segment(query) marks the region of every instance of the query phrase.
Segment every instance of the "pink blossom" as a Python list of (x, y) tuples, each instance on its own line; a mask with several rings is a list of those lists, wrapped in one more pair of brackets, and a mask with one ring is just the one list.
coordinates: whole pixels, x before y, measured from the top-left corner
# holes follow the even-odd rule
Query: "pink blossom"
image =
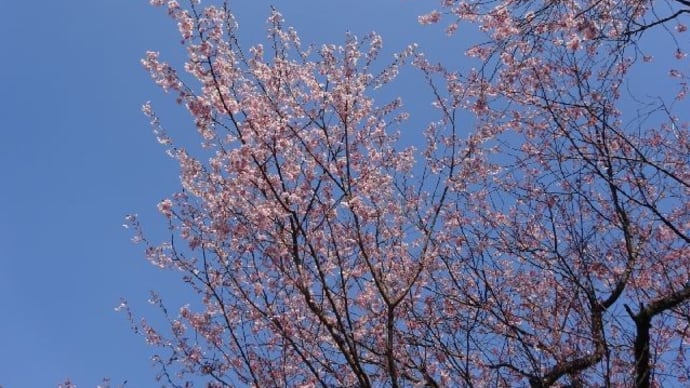
[(168, 199), (163, 199), (157, 206), (158, 210), (164, 215), (168, 218), (172, 218), (172, 201)]
[(580, 47), (580, 38), (577, 36), (573, 36), (570, 40), (566, 42), (566, 47), (571, 50), (574, 51), (578, 50)]
[(420, 16), (419, 15), (418, 22), (421, 24), (425, 25), (437, 23), (440, 21), (441, 15), (438, 11), (435, 10), (427, 14)]
[(688, 84), (687, 82), (683, 82), (680, 84), (680, 88), (678, 92), (675, 97), (676, 100), (684, 100), (688, 93)]
[(669, 71), (669, 75), (674, 78), (682, 78), (683, 76), (682, 72), (676, 69), (670, 69)]

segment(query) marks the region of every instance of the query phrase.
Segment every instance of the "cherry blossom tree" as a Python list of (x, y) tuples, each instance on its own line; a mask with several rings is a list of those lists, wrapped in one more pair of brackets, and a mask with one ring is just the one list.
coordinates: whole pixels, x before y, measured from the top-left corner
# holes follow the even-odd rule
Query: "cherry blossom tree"
[[(134, 216), (127, 217), (152, 264), (181, 271), (186, 284), (200, 296), (173, 313), (156, 293), (152, 299), (169, 319), (167, 329), (131, 318), (137, 331), (161, 351), (155, 358), (166, 381), (178, 387), (206, 377), (210, 386), (533, 386), (660, 386), (690, 379), (690, 200), (690, 136), (683, 99), (687, 89), (683, 20), (690, 11), (687, 1), (523, 1), (443, 1), (440, 10), (419, 17), (426, 24), (450, 20), (447, 33), (474, 26), (487, 37), (465, 53), (478, 67), (455, 70), (428, 60), (413, 44), (386, 63), (378, 58), (382, 39), (374, 33), (361, 39), (349, 34), (342, 45), (305, 46), (274, 9), (268, 20), (269, 44), (244, 48), (237, 39), (237, 25), (227, 4), (205, 6), (153, 0), (176, 20), (188, 55), (182, 75), (151, 51), (142, 62), (157, 83), (190, 111), (204, 147), (194, 153), (171, 140), (150, 104), (144, 105), (158, 139), (180, 164), (182, 190), (157, 204), (171, 231), (170, 242), (150, 243)], [(437, 114), (423, 130), (409, 127), (400, 100), (374, 101), (377, 89), (393, 85), (401, 66), (413, 66), (428, 85)], [(626, 89), (639, 68), (656, 70), (672, 85), (651, 98), (632, 98)], [(664, 68), (648, 55), (649, 35), (671, 41), (676, 68)], [(417, 147), (404, 146), (399, 137), (401, 130), (418, 137)]]
[[(449, 1), (443, 3), (446, 15), (453, 18), (447, 32), (452, 34), (461, 22), (474, 24), (487, 34), (487, 42), (473, 47), (467, 55), (480, 59), (483, 66), (457, 82), (476, 94), (471, 107), (479, 119), (478, 130), (500, 134), (498, 172), (484, 189), (490, 193), (489, 205), (463, 215), (473, 221), (473, 243), (466, 244), (462, 257), (481, 262), (471, 267), (481, 282), (477, 289), (486, 297), (472, 296), (496, 323), (488, 331), (502, 350), (485, 361), (498, 375), (528, 380), (532, 386), (550, 386), (566, 377), (575, 385), (607, 385), (644, 386), (688, 378), (687, 346), (689, 281), (688, 276), (688, 141), (687, 114), (682, 105), (687, 89), (687, 76), (678, 68), (649, 69), (651, 39), (671, 41), (672, 52), (661, 53), (678, 60), (678, 65), (687, 67), (685, 48), (679, 43), (686, 26), (682, 22), (690, 8), (687, 1), (586, 1), (582, 2), (528, 1), (472, 2)], [(644, 101), (633, 95), (634, 102), (624, 103), (625, 89), (636, 66), (644, 66), (648, 75), (676, 79), (675, 90)], [(438, 22), (443, 14), (434, 12), (419, 19), (424, 23)], [(460, 223), (457, 234), (467, 230), (467, 221)], [(500, 272), (487, 274), (485, 269), (496, 266)]]

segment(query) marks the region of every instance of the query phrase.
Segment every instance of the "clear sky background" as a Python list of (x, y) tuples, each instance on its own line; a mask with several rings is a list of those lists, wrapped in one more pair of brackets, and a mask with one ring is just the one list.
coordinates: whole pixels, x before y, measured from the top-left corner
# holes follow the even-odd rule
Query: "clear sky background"
[[(114, 311), (121, 297), (127, 298), (137, 314), (152, 315), (146, 302), (149, 290), (161, 290), (163, 295), (184, 298), (175, 274), (160, 272), (145, 261), (141, 247), (130, 243), (131, 233), (121, 227), (126, 213), (138, 213), (149, 236), (156, 242), (165, 237), (165, 221), (155, 212), (155, 204), (178, 189), (177, 167), (156, 142), (140, 109), (142, 103), (152, 99), (172, 137), (194, 139), (193, 125), (186, 112), (155, 86), (138, 62), (147, 49), (161, 51), (161, 57), (179, 65), (183, 57), (175, 23), (168, 18), (164, 9), (150, 7), (147, 0), (0, 0), (2, 7), (0, 70), (0, 386), (7, 388), (54, 387), (68, 376), (81, 387), (95, 387), (103, 377), (110, 377), (116, 387), (126, 379), (130, 388), (157, 386), (150, 360), (153, 350), (131, 331), (125, 316)], [(237, 0), (232, 4), (240, 24), (240, 39), (246, 45), (265, 41), (265, 20), (272, 2), (284, 15), (288, 24), (296, 27), (305, 43), (341, 42), (346, 30), (362, 35), (374, 29), (382, 35), (387, 54), (416, 41), (432, 58), (440, 56), (459, 63), (467, 35), (462, 29), (452, 40), (445, 39), (440, 26), (426, 27), (417, 25), (417, 16), (438, 6), (438, 1), (404, 0)], [(414, 97), (421, 83), (401, 83), (399, 92), (412, 96), (412, 104), (407, 102), (415, 120)], [(639, 86), (662, 85), (658, 79), (647, 81), (642, 73)]]
[[(68, 376), (81, 387), (95, 387), (105, 375), (117, 386), (126, 379), (130, 388), (156, 386), (150, 359), (153, 350), (131, 331), (125, 316), (114, 311), (121, 297), (127, 298), (138, 314), (152, 314), (146, 302), (150, 289), (163, 290), (163, 296), (175, 294), (181, 285), (174, 274), (160, 272), (145, 261), (141, 247), (130, 243), (131, 233), (121, 227), (125, 214), (138, 212), (149, 235), (157, 242), (165, 236), (165, 222), (154, 210), (158, 201), (177, 190), (177, 166), (157, 143), (139, 106), (152, 99), (173, 137), (195, 131), (187, 113), (156, 87), (138, 62), (147, 49), (161, 51), (161, 57), (181, 64), (182, 54), (177, 28), (164, 9), (150, 7), (147, 0), (0, 0), (2, 7), (0, 70), (0, 386), (7, 388), (54, 387)], [(374, 29), (383, 35), (386, 52), (398, 51), (411, 42), (427, 43), (427, 48), (444, 41), (438, 28), (418, 26), (416, 16), (434, 8), (438, 3), (412, 0), (373, 1), (235, 0), (243, 44), (264, 42), (264, 25), (272, 2), (301, 33), (303, 42), (341, 42), (346, 30), (361, 35)]]

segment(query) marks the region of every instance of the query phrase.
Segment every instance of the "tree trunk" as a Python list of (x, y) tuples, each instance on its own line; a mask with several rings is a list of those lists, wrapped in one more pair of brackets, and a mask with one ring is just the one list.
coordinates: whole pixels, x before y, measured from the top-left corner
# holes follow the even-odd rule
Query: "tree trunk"
[(650, 359), (650, 337), (651, 317), (646, 314), (642, 310), (642, 312), (633, 317), (636, 325), (636, 336), (634, 346), (634, 353), (636, 366), (635, 387), (640, 388), (646, 388), (650, 387), (651, 372), (649, 363)]

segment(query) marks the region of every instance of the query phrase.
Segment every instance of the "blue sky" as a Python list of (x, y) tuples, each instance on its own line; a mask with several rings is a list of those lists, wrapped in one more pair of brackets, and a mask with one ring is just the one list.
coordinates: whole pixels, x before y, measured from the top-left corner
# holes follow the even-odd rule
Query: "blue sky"
[[(3, 42), (0, 68), (0, 237), (0, 386), (5, 388), (52, 387), (69, 376), (81, 387), (95, 387), (103, 376), (111, 377), (116, 386), (126, 379), (129, 387), (156, 386), (150, 359), (153, 350), (131, 331), (124, 316), (113, 311), (121, 296), (127, 298), (137, 313), (152, 314), (146, 302), (149, 290), (161, 290), (163, 295), (184, 300), (176, 274), (160, 272), (145, 261), (141, 246), (132, 245), (129, 232), (121, 227), (125, 214), (138, 212), (145, 229), (155, 242), (165, 237), (165, 222), (154, 210), (157, 202), (177, 190), (177, 167), (155, 140), (139, 106), (151, 99), (173, 138), (195, 132), (186, 113), (155, 86), (138, 62), (147, 49), (161, 51), (161, 57), (179, 65), (182, 57), (176, 27), (163, 10), (150, 7), (147, 0), (6, 1), (3, 5), (4, 20), (0, 27)], [(388, 53), (400, 50), (410, 42), (419, 42), (423, 51), (459, 62), (466, 36), (462, 29), (454, 39), (444, 39), (439, 27), (421, 27), (415, 17), (438, 6), (436, 1), (402, 0), (328, 0), (239, 0), (233, 3), (240, 25), (240, 38), (246, 45), (264, 41), (264, 22), (272, 2), (301, 34), (303, 42), (341, 42), (346, 30), (361, 35), (374, 29), (382, 35)], [(402, 84), (401, 93), (414, 96), (420, 84)], [(645, 88), (651, 83), (641, 76), (638, 87)]]
[[(129, 387), (156, 386), (150, 360), (152, 350), (132, 332), (124, 316), (113, 311), (122, 296), (140, 313), (151, 314), (146, 301), (150, 289), (162, 290), (163, 295), (175, 295), (181, 285), (174, 274), (159, 272), (145, 261), (141, 246), (132, 245), (129, 232), (121, 227), (125, 214), (137, 212), (153, 240), (164, 238), (165, 221), (154, 212), (156, 203), (177, 189), (177, 168), (156, 142), (139, 106), (152, 99), (173, 137), (193, 131), (192, 123), (171, 96), (164, 95), (150, 80), (138, 61), (147, 50), (159, 50), (163, 58), (180, 61), (181, 49), (176, 27), (163, 10), (150, 7), (147, 0), (81, 0), (59, 1), (4, 1), (0, 33), (4, 40), (0, 65), (0, 177), (0, 368), (0, 386), (6, 388), (53, 387), (69, 376), (81, 387), (95, 387), (107, 375), (117, 384), (127, 379)], [(437, 3), (406, 0), (385, 1), (277, 1), (272, 2), (301, 33), (303, 42), (341, 42), (346, 30), (361, 34), (374, 30), (382, 34), (388, 52), (400, 50), (408, 43), (421, 42), (428, 49), (444, 41), (436, 28), (417, 26), (416, 16), (434, 7)], [(246, 44), (264, 41), (264, 23), (271, 1), (235, 1), (242, 39)]]

